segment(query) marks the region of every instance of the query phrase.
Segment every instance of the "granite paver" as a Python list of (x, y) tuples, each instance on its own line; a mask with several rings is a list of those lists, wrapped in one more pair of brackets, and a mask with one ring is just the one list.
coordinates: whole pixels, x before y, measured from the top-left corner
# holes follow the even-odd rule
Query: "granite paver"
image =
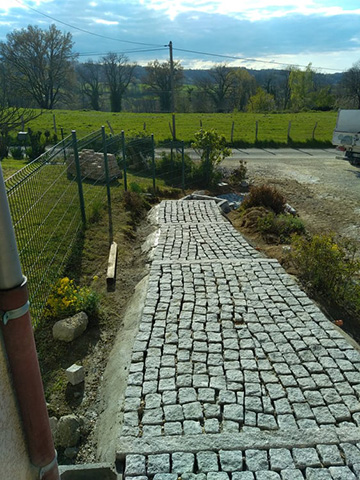
[(350, 344), (275, 260), (264, 258), (236, 232), (213, 201), (163, 201), (158, 208), (158, 243), (152, 257), (147, 296), (134, 346), (124, 405), (124, 420), (119, 436), (117, 458), (125, 460), (125, 478), (168, 480), (181, 476), (183, 480), (318, 479), (357, 478), (360, 467), (360, 353)]

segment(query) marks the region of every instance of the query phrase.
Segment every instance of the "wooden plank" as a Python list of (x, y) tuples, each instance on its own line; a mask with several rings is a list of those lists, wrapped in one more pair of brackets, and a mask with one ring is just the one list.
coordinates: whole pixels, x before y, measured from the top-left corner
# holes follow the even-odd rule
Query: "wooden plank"
[(116, 277), (116, 269), (117, 259), (118, 247), (116, 242), (112, 242), (110, 249), (108, 261), (107, 275), (106, 278), (107, 284), (108, 286), (113, 285), (114, 285)]

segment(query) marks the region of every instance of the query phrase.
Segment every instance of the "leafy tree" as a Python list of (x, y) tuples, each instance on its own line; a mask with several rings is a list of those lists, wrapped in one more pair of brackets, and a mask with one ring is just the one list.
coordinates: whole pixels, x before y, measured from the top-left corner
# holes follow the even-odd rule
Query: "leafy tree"
[(344, 90), (345, 96), (355, 103), (357, 109), (360, 109), (360, 60), (354, 64), (350, 69), (344, 72), (341, 84)]
[(206, 94), (211, 100), (217, 112), (224, 112), (229, 110), (229, 99), (234, 88), (235, 84), (234, 70), (229, 67), (225, 64), (220, 64), (210, 69), (208, 76), (198, 80), (197, 84), (198, 88)]
[(313, 107), (317, 110), (321, 110), (325, 111), (333, 109), (336, 101), (335, 95), (332, 92), (331, 86), (324, 86), (316, 89), (315, 90), (312, 95), (312, 101)]
[(232, 108), (240, 111), (244, 111), (248, 102), (250, 97), (256, 93), (256, 80), (246, 69), (240, 68), (233, 71), (233, 82), (230, 101)]
[(110, 103), (112, 112), (122, 112), (122, 102), (125, 92), (133, 78), (133, 74), (136, 64), (130, 64), (127, 56), (110, 52), (110, 53), (103, 57), (103, 63), (105, 76), (107, 85), (110, 91)]
[(261, 88), (259, 87), (256, 92), (256, 94), (250, 97), (247, 108), (247, 111), (252, 113), (259, 112), (267, 112), (275, 110), (276, 106), (274, 96), (266, 92)]
[(289, 79), (290, 95), (291, 105), (293, 110), (300, 110), (312, 107), (312, 93), (314, 90), (314, 72), (311, 67), (311, 62), (304, 71), (302, 71), (296, 68), (292, 68), (290, 72)]
[(97, 111), (100, 110), (100, 99), (103, 94), (102, 81), (102, 66), (98, 63), (94, 63), (91, 59), (87, 62), (82, 64), (77, 65), (77, 72), (79, 76), (81, 85), (81, 90), (83, 94), (87, 97), (90, 103), (92, 109)]
[[(144, 83), (148, 85), (151, 91), (158, 96), (160, 104), (160, 110), (163, 112), (171, 112), (171, 68), (170, 61), (168, 61), (161, 63), (157, 60), (154, 61), (149, 63), (145, 68), (147, 73), (144, 79)], [(175, 91), (181, 87), (183, 80), (183, 69), (179, 61), (173, 62), (173, 83)]]
[(0, 54), (8, 69), (8, 80), (13, 89), (18, 89), (21, 95), (29, 97), (34, 100), (40, 108), (52, 109), (68, 90), (73, 68), (73, 61), (76, 55), (72, 52), (73, 44), (71, 33), (63, 33), (52, 24), (48, 30), (43, 30), (36, 26), (29, 25), (26, 29), (16, 30), (7, 35), (7, 42), (0, 42)]
[(201, 158), (200, 171), (204, 182), (204, 186), (209, 186), (217, 180), (216, 167), (222, 160), (231, 155), (231, 149), (227, 147), (225, 137), (217, 132), (213, 129), (205, 131), (201, 129), (201, 130), (195, 133), (195, 140), (192, 144), (192, 147)]

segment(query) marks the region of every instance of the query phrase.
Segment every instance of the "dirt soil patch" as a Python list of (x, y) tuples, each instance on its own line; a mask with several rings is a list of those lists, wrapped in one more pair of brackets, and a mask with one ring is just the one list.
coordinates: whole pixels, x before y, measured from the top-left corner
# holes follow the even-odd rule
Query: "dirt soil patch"
[[(118, 245), (118, 253), (116, 286), (111, 292), (107, 290), (106, 277), (109, 247), (107, 212), (105, 210), (86, 231), (85, 236), (79, 243), (79, 254), (74, 256), (70, 270), (76, 284), (89, 285), (100, 295), (100, 313), (97, 318), (90, 318), (88, 328), (83, 335), (70, 343), (55, 341), (52, 335), (52, 326), (55, 321), (48, 321), (35, 331), (35, 337), (49, 415), (58, 419), (63, 415), (74, 414), (83, 418), (85, 425), (81, 441), (76, 450), (72, 449), (71, 459), (66, 455), (64, 448), (58, 448), (59, 464), (97, 462), (97, 444), (94, 434), (95, 427), (101, 412), (101, 397), (100, 393), (105, 369), (118, 332), (123, 328), (125, 311), (136, 286), (148, 274), (148, 269), (145, 256), (142, 252), (141, 247), (146, 237), (153, 229), (144, 219), (135, 226), (130, 214), (124, 210), (123, 205), (113, 203), (114, 239)], [(76, 387), (67, 382), (65, 370), (74, 363), (84, 366), (85, 381)]]

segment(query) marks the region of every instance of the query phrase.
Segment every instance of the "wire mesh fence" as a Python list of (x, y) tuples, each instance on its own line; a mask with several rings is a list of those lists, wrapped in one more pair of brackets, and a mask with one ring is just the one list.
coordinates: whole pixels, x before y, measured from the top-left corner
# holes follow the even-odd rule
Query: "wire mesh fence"
[[(29, 293), (32, 317), (35, 325), (39, 322), (52, 286), (63, 273), (64, 269), (72, 254), (86, 221), (91, 215), (96, 202), (104, 202), (106, 195), (106, 181), (104, 171), (100, 164), (104, 162), (102, 153), (89, 159), (89, 151), (101, 137), (101, 130), (78, 141), (71, 135), (66, 138), (7, 179), (5, 183), (21, 263), (24, 275), (28, 278)], [(83, 197), (84, 217), (82, 216), (81, 203), (79, 197), (79, 185), (82, 185)], [(77, 160), (80, 173), (79, 178), (76, 164)], [(74, 154), (78, 149), (78, 159)]]
[(185, 152), (184, 143), (180, 141), (162, 144), (161, 148), (156, 149), (153, 135), (149, 136), (142, 133), (125, 139), (125, 134), (106, 136), (103, 128), (77, 140), (75, 131), (10, 177), (5, 182), (23, 273), (28, 279), (31, 313), (35, 326), (41, 319), (45, 305), (53, 284), (62, 276), (79, 240), (87, 221), (107, 203), (109, 215), (109, 242), (112, 238), (111, 195), (112, 180), (123, 178), (119, 187), (139, 193), (150, 192), (156, 193), (158, 187), (165, 185), (185, 190), (201, 183), (199, 163), (190, 158)]

